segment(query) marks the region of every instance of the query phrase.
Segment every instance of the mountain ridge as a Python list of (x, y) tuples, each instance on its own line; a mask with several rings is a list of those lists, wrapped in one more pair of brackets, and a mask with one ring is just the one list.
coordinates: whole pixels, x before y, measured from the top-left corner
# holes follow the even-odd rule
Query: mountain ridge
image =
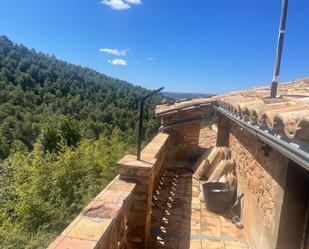
[(162, 95), (172, 99), (175, 100), (184, 99), (188, 99), (199, 98), (212, 96), (213, 94), (208, 93), (204, 93), (186, 92), (177, 92), (169, 91), (165, 91), (161, 93), (163, 94)]

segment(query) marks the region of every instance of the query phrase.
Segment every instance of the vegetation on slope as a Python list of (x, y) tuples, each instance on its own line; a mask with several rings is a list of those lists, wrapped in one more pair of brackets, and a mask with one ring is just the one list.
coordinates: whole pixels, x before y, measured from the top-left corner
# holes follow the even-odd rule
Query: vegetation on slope
[[(132, 144), (135, 140), (135, 130), (137, 118), (137, 100), (150, 91), (120, 80), (111, 78), (90, 69), (74, 65), (58, 60), (54, 56), (50, 56), (30, 50), (21, 45), (14, 44), (4, 36), (0, 36), (0, 135), (1, 139), (0, 150), (0, 158), (6, 158), (10, 153), (11, 149), (32, 149), (34, 141), (38, 138), (42, 121), (53, 114), (62, 114), (66, 116), (70, 116), (77, 121), (80, 128), (82, 137), (96, 139), (102, 134), (110, 135), (115, 126), (125, 133), (124, 138)], [(145, 121), (146, 131), (146, 137), (154, 132), (156, 125), (153, 120), (149, 119)], [(157, 97), (147, 106), (146, 115), (151, 117), (154, 105), (161, 97)]]
[[(150, 91), (122, 81), (108, 77), (93, 70), (66, 63), (55, 58), (15, 44), (5, 37), (0, 35), (0, 227), (0, 248), (44, 248), (72, 219), (88, 201), (92, 198), (117, 174), (116, 161), (127, 152), (131, 150), (136, 141), (137, 113), (138, 99)], [(148, 141), (158, 129), (158, 123), (152, 119), (154, 106), (162, 98), (159, 96), (152, 99), (145, 109), (145, 137)]]

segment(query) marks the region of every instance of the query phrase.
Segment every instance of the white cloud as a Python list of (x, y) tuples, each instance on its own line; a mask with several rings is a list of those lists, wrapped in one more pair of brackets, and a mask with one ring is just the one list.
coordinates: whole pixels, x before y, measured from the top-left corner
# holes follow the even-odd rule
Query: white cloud
[(129, 49), (120, 50), (109, 48), (102, 48), (98, 50), (101, 52), (102, 52), (110, 54), (117, 56), (126, 56), (129, 50)]
[(141, 0), (124, 0), (126, 3), (134, 5), (142, 4)]
[(113, 65), (120, 65), (124, 66), (128, 65), (127, 61), (122, 59), (116, 59), (112, 60), (108, 60), (108, 64), (109, 63)]
[(121, 10), (130, 9), (131, 7), (131, 5), (137, 5), (142, 3), (141, 0), (102, 0), (102, 4), (104, 4), (112, 8), (117, 10)]
[(153, 56), (147, 58), (148, 61), (152, 61), (155, 60), (155, 57), (151, 57)]
[(109, 6), (114, 9), (119, 10), (130, 9), (131, 7), (130, 5), (126, 3), (122, 0), (103, 0), (102, 3), (108, 6)]

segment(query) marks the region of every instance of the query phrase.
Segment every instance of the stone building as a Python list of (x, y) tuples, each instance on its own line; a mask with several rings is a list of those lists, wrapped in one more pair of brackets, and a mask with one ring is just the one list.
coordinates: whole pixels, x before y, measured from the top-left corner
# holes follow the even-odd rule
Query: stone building
[[(309, 88), (309, 80), (305, 79), (279, 85), (277, 99), (268, 99), (270, 87), (260, 87), (207, 98), (188, 100), (176, 103), (156, 106), (156, 115), (160, 120), (162, 125), (158, 134), (143, 150), (139, 162), (134, 155), (128, 155), (119, 161), (119, 174), (81, 213), (48, 248), (62, 249), (67, 248), (77, 249), (104, 248), (199, 248), (221, 248), (286, 249), (309, 249)], [(192, 177), (195, 161), (213, 146), (224, 146), (229, 148), (236, 165), (237, 185), (237, 196), (243, 195), (240, 204), (239, 214), (244, 229), (237, 228), (228, 215), (211, 213), (199, 198), (200, 190), (200, 182)], [(205, 120), (216, 124), (216, 126), (205, 126)]]

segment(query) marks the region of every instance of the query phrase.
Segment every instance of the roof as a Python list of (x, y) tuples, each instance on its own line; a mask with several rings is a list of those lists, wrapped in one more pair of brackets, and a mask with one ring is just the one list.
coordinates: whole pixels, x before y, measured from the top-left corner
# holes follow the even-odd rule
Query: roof
[(212, 101), (212, 97), (207, 97), (208, 98), (187, 99), (189, 100), (179, 101), (174, 102), (176, 103), (171, 103), (158, 105), (157, 104), (155, 112), (158, 117), (164, 116), (183, 111), (188, 111), (200, 108), (201, 107), (209, 105)]
[(219, 105), (221, 107), (240, 118), (264, 129), (268, 129), (275, 133), (285, 134), (287, 138), (291, 139), (296, 138), (309, 141), (309, 78), (305, 78), (288, 83), (279, 84), (278, 89), (278, 94), (279, 98), (275, 99), (269, 99), (270, 91), (270, 87), (255, 87), (247, 90), (231, 92), (231, 93), (219, 95), (208, 98), (202, 98), (184, 101), (170, 105), (160, 105), (156, 107), (156, 116), (163, 116), (167, 113), (176, 112), (174, 111), (180, 112), (184, 110), (193, 110), (199, 108), (204, 105), (213, 104)]

